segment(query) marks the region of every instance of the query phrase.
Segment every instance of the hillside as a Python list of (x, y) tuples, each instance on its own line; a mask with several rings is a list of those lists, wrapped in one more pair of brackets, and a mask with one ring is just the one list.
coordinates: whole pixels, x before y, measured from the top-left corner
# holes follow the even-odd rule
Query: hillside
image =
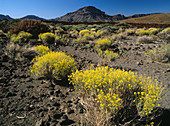
[(170, 13), (162, 13), (160, 14), (155, 14), (142, 17), (134, 18), (123, 20), (120, 22), (135, 23), (140, 23), (155, 24), (170, 24)]

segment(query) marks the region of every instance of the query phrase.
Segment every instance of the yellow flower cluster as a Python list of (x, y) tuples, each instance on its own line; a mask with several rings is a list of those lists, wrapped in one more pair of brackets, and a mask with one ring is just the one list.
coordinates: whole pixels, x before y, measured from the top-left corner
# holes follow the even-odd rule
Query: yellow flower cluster
[(161, 32), (161, 33), (165, 33), (170, 34), (170, 27), (166, 28), (162, 31)]
[(100, 40), (96, 41), (95, 47), (97, 48), (106, 49), (111, 45), (111, 41), (107, 39), (98, 39)]
[(113, 52), (114, 51), (105, 50), (107, 51), (102, 51), (101, 49), (97, 49), (97, 54), (98, 52), (99, 57), (103, 58), (107, 58), (109, 61), (113, 61), (117, 59), (119, 56), (118, 54)]
[(146, 30), (144, 29), (137, 29), (136, 34), (141, 35), (154, 35), (158, 33), (159, 31), (159, 29), (155, 28), (151, 28), (147, 29)]
[[(79, 33), (79, 37), (75, 40), (78, 42), (85, 42), (89, 40), (93, 40), (98, 37), (99, 37), (104, 33), (102, 31), (98, 30), (97, 32), (93, 30), (89, 31), (91, 30), (84, 29), (86, 30), (81, 30)], [(73, 32), (73, 34), (74, 34), (74, 33)]]
[(54, 43), (55, 42), (55, 38), (56, 38), (55, 34), (48, 32), (47, 33), (43, 33), (39, 34), (39, 39), (44, 42), (47, 43)]
[(72, 37), (77, 37), (79, 32), (76, 30), (71, 31), (69, 32)]
[(42, 76), (47, 78), (49, 79), (53, 78), (60, 79), (64, 78), (69, 74), (75, 71), (77, 67), (77, 65), (74, 59), (69, 56), (65, 55), (65, 53), (61, 52), (48, 52), (48, 53), (40, 57), (37, 57), (33, 66), (30, 68), (31, 72), (35, 78), (42, 77)]
[[(152, 81), (152, 79), (150, 78), (143, 77), (142, 75), (138, 77), (137, 74), (133, 73), (134, 72), (110, 68), (108, 66), (106, 67), (99, 67), (95, 69), (91, 69), (84, 71), (77, 71), (69, 76), (69, 80), (74, 86), (75, 90), (80, 91), (86, 95), (95, 97), (96, 102), (99, 104), (100, 108), (106, 112), (111, 112), (112, 114), (116, 113), (116, 110), (121, 109), (121, 108), (129, 99), (130, 96), (131, 102), (135, 102), (138, 112), (140, 116), (144, 116), (152, 112), (152, 111), (156, 105), (156, 102), (160, 99), (162, 90), (163, 90), (162, 85), (159, 85), (157, 81)], [(127, 100), (127, 94), (129, 95)]]
[(33, 36), (31, 34), (27, 32), (22, 31), (17, 34), (19, 35), (14, 34), (12, 35), (10, 41), (13, 42), (26, 42)]
[(36, 45), (35, 51), (41, 56), (46, 54), (51, 51), (47, 46), (39, 45), (37, 47)]
[(57, 35), (55, 39), (56, 42), (61, 43), (62, 41), (62, 43), (66, 42), (70, 41), (69, 40), (66, 35), (67, 34), (63, 34), (61, 35)]
[(90, 31), (86, 29), (83, 30), (82, 29), (79, 33), (79, 37), (80, 36), (90, 35)]
[(159, 29), (155, 28), (150, 28), (147, 30), (151, 33), (148, 34), (153, 35), (154, 35), (158, 33), (159, 31)]

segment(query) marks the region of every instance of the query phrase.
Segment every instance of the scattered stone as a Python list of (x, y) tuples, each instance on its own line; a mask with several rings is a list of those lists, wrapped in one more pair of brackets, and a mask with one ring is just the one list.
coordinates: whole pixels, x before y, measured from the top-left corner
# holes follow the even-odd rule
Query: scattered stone
[(59, 104), (58, 101), (51, 101), (51, 105), (54, 106), (60, 106), (60, 102)]
[(82, 106), (79, 102), (76, 106), (76, 111), (79, 113), (83, 113), (84, 111), (84, 109), (83, 104)]
[(139, 61), (135, 64), (139, 65), (143, 65), (143, 61), (141, 61), (143, 60)]
[(36, 126), (43, 126), (43, 120), (42, 119), (38, 121), (37, 121), (35, 125)]
[(168, 63), (169, 61), (169, 59), (167, 58), (163, 60), (162, 59), (162, 63)]
[(166, 72), (170, 72), (170, 68), (169, 67), (166, 71)]

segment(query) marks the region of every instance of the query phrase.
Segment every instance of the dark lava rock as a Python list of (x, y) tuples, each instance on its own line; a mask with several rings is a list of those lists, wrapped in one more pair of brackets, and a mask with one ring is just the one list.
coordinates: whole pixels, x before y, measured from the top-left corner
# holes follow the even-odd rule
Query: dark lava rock
[(83, 104), (82, 106), (79, 102), (76, 106), (76, 111), (79, 113), (83, 113), (84, 111), (84, 109)]

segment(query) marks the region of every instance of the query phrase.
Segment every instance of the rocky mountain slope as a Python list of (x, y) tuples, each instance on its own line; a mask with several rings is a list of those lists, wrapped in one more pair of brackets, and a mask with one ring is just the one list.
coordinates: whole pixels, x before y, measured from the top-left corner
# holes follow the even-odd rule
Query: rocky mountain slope
[(109, 22), (125, 19), (125, 16), (123, 15), (118, 15), (112, 16), (105, 14), (106, 13), (92, 6), (87, 6), (85, 7), (79, 9), (79, 10), (72, 12), (68, 13), (65, 15), (61, 17), (54, 19), (57, 21), (73, 22)]

